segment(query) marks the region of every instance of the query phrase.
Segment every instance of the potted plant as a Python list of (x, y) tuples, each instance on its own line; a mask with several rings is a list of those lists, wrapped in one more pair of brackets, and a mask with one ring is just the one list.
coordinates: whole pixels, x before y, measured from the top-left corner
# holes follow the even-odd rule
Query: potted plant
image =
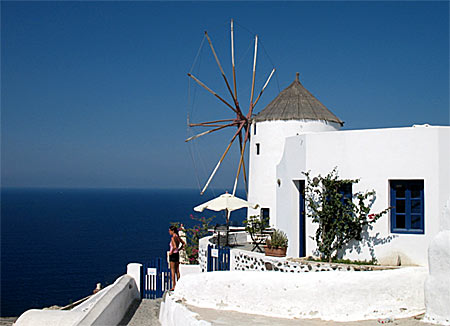
[(267, 256), (284, 257), (286, 256), (286, 252), (288, 245), (288, 239), (286, 233), (281, 230), (277, 229), (272, 233), (271, 238), (266, 241), (266, 246), (264, 246), (265, 250), (265, 255)]

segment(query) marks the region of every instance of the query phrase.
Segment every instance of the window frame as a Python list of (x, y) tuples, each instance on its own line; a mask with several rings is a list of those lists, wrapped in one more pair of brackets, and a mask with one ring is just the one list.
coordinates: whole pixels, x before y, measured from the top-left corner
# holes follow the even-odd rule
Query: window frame
[[(390, 200), (390, 206), (392, 207), (390, 211), (390, 229), (391, 233), (402, 234), (425, 234), (425, 200), (424, 196), (425, 192), (425, 183), (423, 179), (416, 179), (412, 180), (389, 180)], [(411, 200), (420, 200), (420, 213), (411, 213)], [(411, 227), (412, 217), (420, 215), (420, 229), (412, 229)], [(405, 200), (405, 213), (397, 213), (397, 200)], [(397, 217), (399, 214), (405, 216), (405, 228), (397, 228)], [(411, 188), (415, 185), (420, 185), (420, 192), (419, 197), (412, 197), (411, 192)], [(394, 188), (398, 185), (403, 185), (405, 188), (405, 193), (404, 197), (397, 196), (397, 190)]]
[(338, 191), (342, 196), (341, 201), (344, 205), (348, 205), (348, 201), (352, 202), (353, 200), (353, 184), (351, 183), (347, 183), (340, 185)]

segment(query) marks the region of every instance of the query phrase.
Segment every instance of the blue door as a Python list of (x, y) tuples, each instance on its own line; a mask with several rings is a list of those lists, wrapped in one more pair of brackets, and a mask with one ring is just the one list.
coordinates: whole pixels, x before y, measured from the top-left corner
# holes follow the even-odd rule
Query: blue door
[(305, 182), (304, 180), (300, 180), (298, 185), (299, 195), (299, 257), (305, 257), (306, 255), (306, 242), (305, 221)]
[(142, 298), (147, 299), (154, 299), (162, 297), (165, 291), (168, 291), (172, 286), (171, 273), (166, 260), (162, 258), (153, 258), (147, 263), (142, 265), (141, 280)]
[(207, 264), (207, 272), (214, 271), (230, 271), (230, 248), (228, 247), (217, 246), (217, 249), (210, 245), (208, 245)]

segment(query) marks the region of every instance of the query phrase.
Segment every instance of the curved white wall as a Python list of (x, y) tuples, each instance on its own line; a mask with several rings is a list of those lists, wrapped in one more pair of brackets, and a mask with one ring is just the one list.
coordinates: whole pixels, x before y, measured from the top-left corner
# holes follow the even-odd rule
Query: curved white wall
[[(341, 125), (333, 122), (314, 120), (276, 120), (272, 121), (253, 122), (251, 130), (251, 137), (249, 155), (249, 187), (248, 200), (252, 203), (257, 203), (263, 208), (270, 208), (270, 222), (272, 226), (277, 226), (276, 207), (276, 189), (277, 185), (276, 172), (276, 167), (282, 157), (286, 137), (298, 135), (313, 132), (336, 131), (340, 129)], [(259, 214), (260, 210), (248, 209), (248, 216)], [(258, 156), (256, 149), (258, 143), (261, 151)]]
[(136, 285), (135, 279), (129, 275), (123, 275), (116, 280), (115, 283), (105, 288), (97, 293), (81, 304), (69, 311), (32, 309), (27, 311), (18, 318), (14, 325), (20, 326), (93, 326), (118, 325), (134, 300), (140, 300), (140, 295)]
[(399, 318), (413, 316), (424, 312), (424, 281), (427, 275), (427, 268), (402, 268), (402, 269), (378, 271), (299, 273), (258, 272), (248, 271), (234, 271), (202, 273), (188, 276), (181, 278), (172, 296), (175, 302), (182, 302), (189, 305), (220, 310), (230, 310), (246, 313), (285, 318), (320, 318), (324, 320), (350, 321), (391, 317)]
[(428, 257), (429, 261), (429, 275), (425, 283), (425, 296), (426, 314), (424, 320), (432, 323), (444, 325), (450, 325), (450, 196), (441, 217), (441, 230), (430, 244)]

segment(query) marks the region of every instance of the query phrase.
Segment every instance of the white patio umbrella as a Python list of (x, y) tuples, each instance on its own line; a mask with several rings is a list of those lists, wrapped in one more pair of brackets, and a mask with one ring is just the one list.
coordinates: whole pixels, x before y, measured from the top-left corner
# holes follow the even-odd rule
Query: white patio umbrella
[(230, 212), (241, 208), (250, 207), (255, 209), (260, 205), (256, 204), (252, 204), (247, 201), (228, 193), (225, 193), (216, 198), (195, 207), (194, 210), (198, 212), (202, 212), (205, 208), (206, 209), (217, 211), (225, 210), (227, 214), (227, 224), (228, 226), (229, 214)]

